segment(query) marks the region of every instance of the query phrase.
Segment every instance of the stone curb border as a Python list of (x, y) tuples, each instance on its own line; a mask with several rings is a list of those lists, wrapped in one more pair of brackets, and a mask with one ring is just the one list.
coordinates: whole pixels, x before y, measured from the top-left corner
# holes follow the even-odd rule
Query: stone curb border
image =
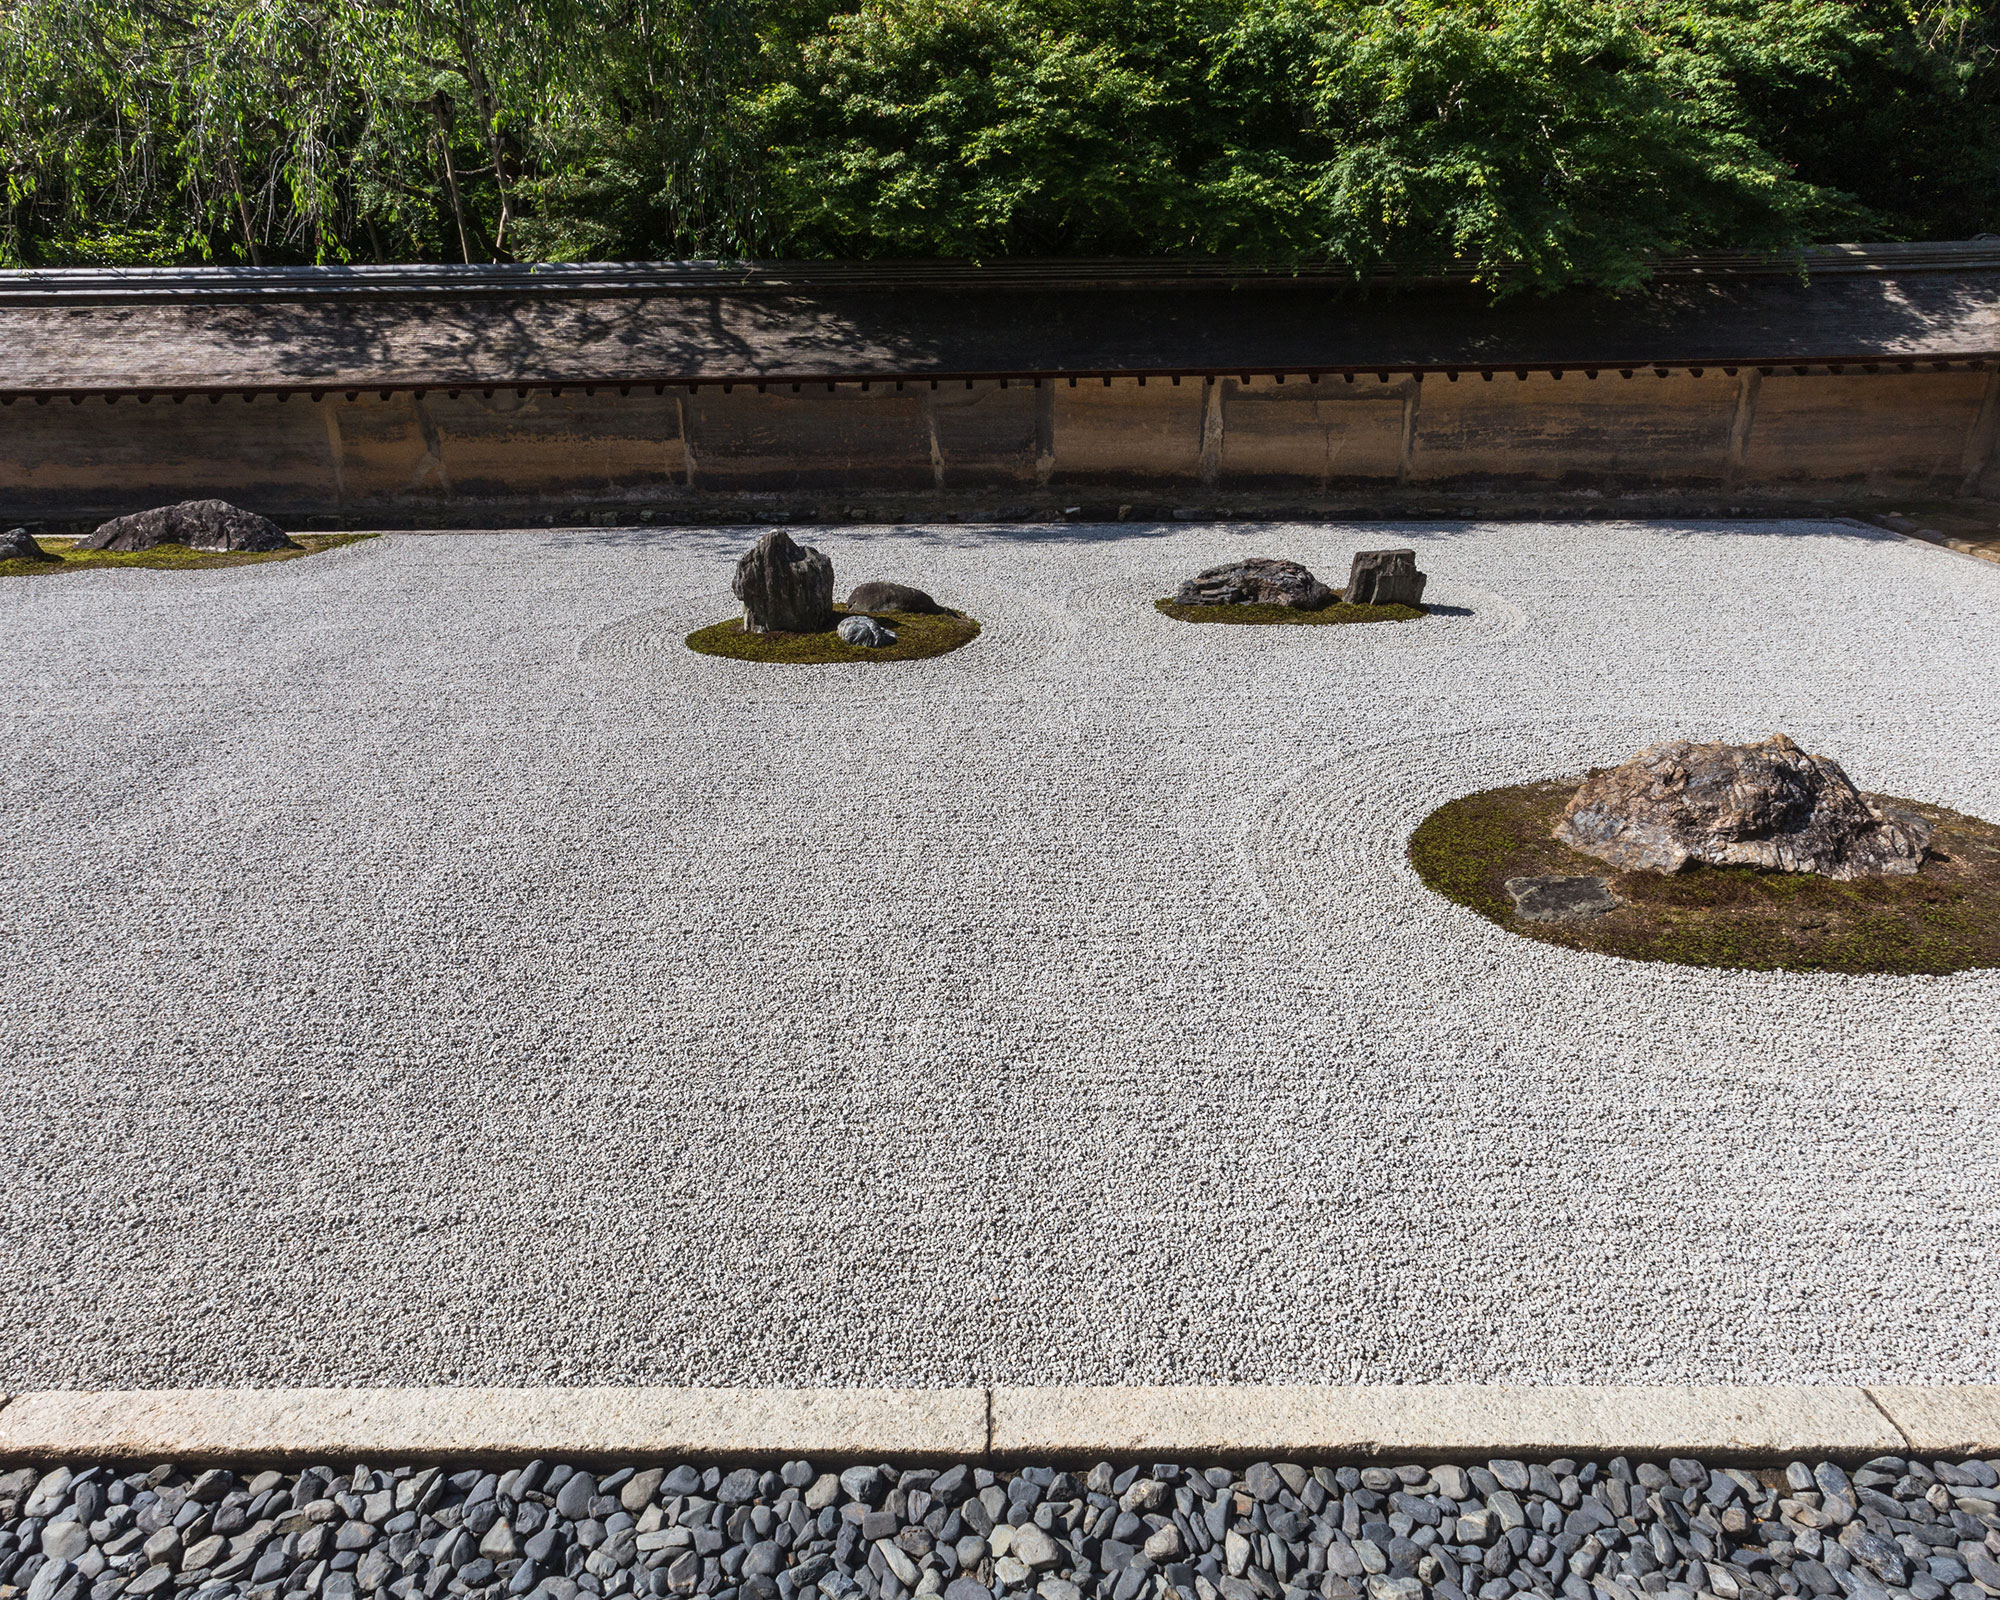
[(811, 1457), (823, 1460), (1322, 1459), (1600, 1456), (1863, 1459), (1880, 1454), (1960, 1456), (2000, 1454), (2000, 1385), (1942, 1386), (1639, 1387), (1418, 1385), (1348, 1386), (858, 1389), (535, 1388), (52, 1391), (0, 1394), (0, 1462), (87, 1459), (199, 1462), (530, 1458)]
[(1855, 519), (1864, 525), (1892, 532), (1914, 541), (1921, 542), (2000, 565), (2000, 547), (1956, 537), (1921, 524), (1901, 513), (1887, 512), (1867, 514)]

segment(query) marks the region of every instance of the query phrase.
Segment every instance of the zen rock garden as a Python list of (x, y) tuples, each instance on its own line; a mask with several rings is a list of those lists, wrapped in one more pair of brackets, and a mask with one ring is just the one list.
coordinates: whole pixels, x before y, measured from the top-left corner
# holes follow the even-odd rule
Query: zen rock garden
[(1592, 771), (1580, 781), (1528, 784), (1468, 797), (1434, 812), (1411, 838), (1410, 857), (1430, 886), (1529, 936), (1636, 957), (1702, 965), (1781, 966), (1853, 971), (1947, 971), (2000, 964), (2000, 827), (1943, 809), (1861, 792), (1838, 763), (1777, 734), (1745, 745), (1674, 740), (1651, 746), (1619, 766)]
[(700, 629), (687, 637), (689, 647), (702, 653), (794, 664), (820, 664), (870, 660), (910, 660), (943, 654), (970, 642), (979, 632), (979, 623), (943, 606), (925, 591), (900, 582), (873, 580), (856, 585), (843, 605), (834, 603), (835, 576), (831, 559), (817, 548), (800, 545), (781, 529), (762, 536), (737, 562), (731, 586), (743, 609), (742, 618)]
[(1423, 616), (1422, 597), (1428, 577), (1417, 569), (1413, 549), (1356, 552), (1345, 589), (1335, 591), (1299, 562), (1266, 557), (1254, 557), (1210, 568), (1183, 582), (1172, 597), (1155, 603), (1163, 614), (1185, 621), (1277, 624), (1319, 622), (1341, 623), (1413, 619)]

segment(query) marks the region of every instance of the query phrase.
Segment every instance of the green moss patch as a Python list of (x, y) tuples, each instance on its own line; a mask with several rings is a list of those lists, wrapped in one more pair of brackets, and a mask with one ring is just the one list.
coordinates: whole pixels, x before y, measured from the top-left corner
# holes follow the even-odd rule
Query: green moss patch
[(1352, 605), (1338, 601), (1314, 612), (1275, 604), (1185, 605), (1167, 597), (1154, 602), (1159, 613), (1177, 620), (1196, 623), (1303, 625), (1333, 625), (1416, 620), (1428, 615), (1426, 607), (1405, 605)]
[[(1922, 814), (1938, 829), (1918, 874), (1840, 882), (1812, 875), (1693, 865), (1675, 874), (1618, 871), (1557, 841), (1551, 833), (1581, 779), (1569, 779), (1493, 789), (1454, 800), (1428, 816), (1411, 835), (1408, 859), (1428, 887), (1520, 935), (1544, 942), (1634, 959), (1716, 968), (1891, 974), (1941, 974), (2000, 965), (2000, 826), (1934, 806), (1895, 798), (1892, 804)], [(1503, 881), (1539, 875), (1603, 876), (1624, 905), (1587, 922), (1537, 923), (1518, 917)]]
[[(925, 614), (871, 613), (897, 631), (897, 641), (889, 647), (875, 648), (849, 644), (832, 631), (809, 633), (746, 633), (740, 617), (702, 628), (686, 636), (687, 646), (697, 652), (741, 660), (797, 664), (902, 661), (935, 657), (962, 647), (980, 634), (980, 623), (960, 613)], [(845, 615), (845, 607), (835, 606), (837, 615)]]
[(44, 538), (39, 541), (44, 549), (59, 559), (52, 561), (21, 559), (0, 561), (0, 576), (36, 577), (96, 568), (124, 567), (181, 570), (216, 567), (232, 567), (283, 561), (376, 537), (374, 533), (347, 533), (326, 535), (300, 534), (292, 536), (302, 549), (261, 552), (216, 552), (197, 550), (175, 543), (164, 543), (147, 550), (130, 552), (78, 550), (76, 539)]

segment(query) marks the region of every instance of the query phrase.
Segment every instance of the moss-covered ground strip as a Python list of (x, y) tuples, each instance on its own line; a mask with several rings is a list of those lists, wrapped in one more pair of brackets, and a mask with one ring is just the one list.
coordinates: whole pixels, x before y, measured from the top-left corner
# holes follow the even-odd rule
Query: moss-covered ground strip
[[(699, 629), (686, 636), (686, 645), (697, 652), (740, 660), (797, 664), (904, 661), (943, 655), (972, 641), (980, 632), (980, 623), (964, 614), (950, 611), (939, 614), (870, 612), (897, 632), (896, 643), (881, 649), (849, 644), (831, 630), (819, 633), (745, 633), (740, 617)], [(843, 606), (834, 607), (838, 617), (848, 614)]]
[[(1407, 854), (1428, 887), (1529, 939), (1629, 958), (1716, 968), (1883, 974), (1937, 974), (2000, 966), (2000, 826), (1935, 806), (1895, 798), (1893, 804), (1922, 814), (1937, 826), (1930, 852), (1917, 875), (1840, 882), (1812, 875), (1693, 865), (1676, 874), (1622, 873), (1557, 841), (1551, 833), (1581, 778), (1502, 787), (1461, 797), (1432, 812), (1414, 831)], [(1624, 905), (1589, 922), (1537, 923), (1519, 918), (1503, 886), (1507, 878), (1545, 874), (1603, 876)]]
[(288, 560), (376, 537), (374, 533), (346, 533), (338, 534), (292, 534), (300, 549), (263, 552), (217, 552), (198, 550), (176, 543), (165, 543), (143, 551), (128, 552), (76, 550), (76, 538), (40, 537), (41, 546), (58, 560), (50, 561), (19, 559), (0, 561), (0, 576), (46, 576), (89, 569), (117, 567), (183, 570), (201, 568), (242, 566)]
[(1185, 622), (1234, 624), (1333, 625), (1415, 620), (1427, 616), (1427, 608), (1420, 605), (1351, 605), (1339, 600), (1315, 612), (1273, 604), (1185, 605), (1169, 597), (1157, 600), (1154, 607), (1164, 616)]

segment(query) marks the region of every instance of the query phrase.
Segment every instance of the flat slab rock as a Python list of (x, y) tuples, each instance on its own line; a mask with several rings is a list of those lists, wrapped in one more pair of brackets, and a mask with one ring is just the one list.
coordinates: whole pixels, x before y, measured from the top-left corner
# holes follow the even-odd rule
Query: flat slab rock
[(1322, 609), (1337, 599), (1336, 593), (1298, 562), (1259, 557), (1210, 568), (1181, 584), (1175, 596), (1176, 603), (1184, 605), (1221, 605), (1244, 604), (1279, 605), (1310, 611)]
[(1593, 920), (1625, 903), (1610, 890), (1607, 878), (1595, 876), (1540, 875), (1505, 879), (1502, 887), (1515, 902), (1517, 914), (1526, 921), (1553, 923)]
[(1651, 746), (1620, 766), (1593, 772), (1585, 779), (1554, 830), (1556, 839), (1625, 871), (1676, 872), (1691, 862), (1816, 874), (1838, 880), (1916, 873), (1933, 832), (1931, 824), (1910, 812), (1888, 808), (1860, 792), (1837, 762), (1805, 752), (1782, 733), (1745, 745), (1669, 741)]
[(133, 552), (147, 550), (165, 543), (177, 543), (192, 549), (220, 552), (262, 552), (302, 548), (270, 520), (219, 499), (203, 499), (150, 509), (106, 521), (76, 547), (81, 550)]

